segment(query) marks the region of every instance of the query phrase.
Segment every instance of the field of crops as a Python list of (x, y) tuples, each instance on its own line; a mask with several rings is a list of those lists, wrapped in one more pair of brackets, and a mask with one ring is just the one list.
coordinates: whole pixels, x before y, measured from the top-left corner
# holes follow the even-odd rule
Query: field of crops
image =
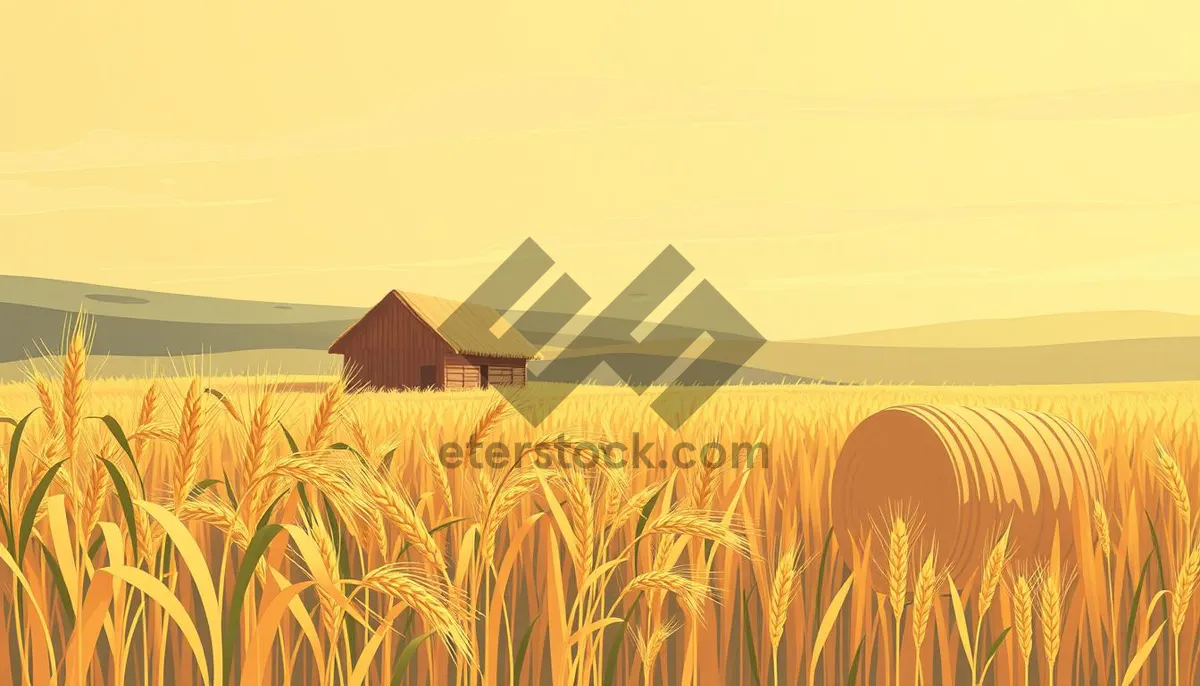
[[(897, 684), (930, 683), (1197, 683), (1197, 614), (1188, 604), (1200, 570), (1191, 497), (1200, 474), (1200, 384), (1058, 388), (738, 387), (721, 390), (675, 433), (648, 407), (655, 394), (616, 388), (580, 388), (540, 427), (532, 427), (491, 392), (346, 394), (337, 383), (251, 378), (89, 380), (84, 342), (76, 338), (63, 358), (23, 384), (0, 386), (3, 532), (0, 667), (19, 683), (426, 683)], [(996, 530), (975, 573), (952, 579), (923, 535), (919, 503), (880, 513), (877, 528), (846, 550), (831, 533), (829, 483), (840, 447), (855, 424), (876, 410), (907, 401), (1048, 410), (1078, 425), (1097, 451), (1104, 478), (1104, 502), (1076, 502), (1078, 527), (1063, 533), (1062, 555), (1031, 565), (1010, 562), (1022, 542)], [(640, 444), (646, 459), (595, 460), (598, 444)], [(722, 444), (726, 459), (701, 461), (684, 445)], [(445, 444), (463, 447), (460, 460), (439, 460)], [(471, 439), (485, 445), (471, 465)]]

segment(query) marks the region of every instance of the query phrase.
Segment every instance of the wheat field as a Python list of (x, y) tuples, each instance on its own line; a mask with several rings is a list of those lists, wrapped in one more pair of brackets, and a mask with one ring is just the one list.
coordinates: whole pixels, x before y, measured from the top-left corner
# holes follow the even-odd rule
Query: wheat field
[[(676, 432), (649, 409), (657, 390), (581, 387), (538, 429), (511, 411), (495, 391), (347, 393), (338, 381), (231, 378), (90, 379), (85, 339), (77, 334), (54, 365), (32, 365), (28, 383), (0, 385), (3, 623), (0, 662), (16, 683), (644, 684), (1197, 683), (1197, 619), (1188, 606), (1200, 569), (1191, 499), (1200, 471), (1200, 384), (1006, 388), (755, 386), (723, 388)], [(904, 402), (957, 403), (1044, 410), (1073, 421), (1095, 446), (1105, 478), (1104, 502), (1080, 503), (1070, 554), (1030, 567), (1008, 563), (1019, 542), (998, 531), (976, 574), (955, 584), (922, 536), (918, 509), (880, 513), (879, 527), (846, 551), (829, 530), (829, 480), (841, 445), (855, 424), (876, 410)], [(681, 464), (668, 445), (765, 445), (761, 461)], [(446, 466), (442, 445), (472, 440), (513, 446), (508, 463)], [(630, 442), (637, 433), (650, 463), (591, 460), (599, 443)], [(565, 464), (535, 465), (540, 454), (566, 456)], [(878, 590), (869, 581), (877, 571), (887, 580)]]

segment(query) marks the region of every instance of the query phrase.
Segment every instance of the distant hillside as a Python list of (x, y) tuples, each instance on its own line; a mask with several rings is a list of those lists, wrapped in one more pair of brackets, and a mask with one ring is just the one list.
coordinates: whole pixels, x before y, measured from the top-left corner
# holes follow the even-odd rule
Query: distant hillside
[(929, 385), (1021, 385), (1200, 380), (1200, 337), (1100, 341), (1039, 346), (938, 348), (839, 345), (811, 342), (787, 342), (767, 343), (747, 365), (794, 376), (847, 383), (887, 383)]
[(91, 315), (182, 323), (258, 325), (290, 324), (356, 320), (365, 312), (365, 308), (254, 301), (163, 293), (30, 277), (0, 275), (0, 303), (73, 313), (83, 306)]
[(1200, 316), (1151, 311), (1108, 311), (1057, 314), (1005, 319), (971, 320), (826, 337), (802, 341), (809, 343), (866, 346), (948, 348), (995, 348), (1138, 339), (1194, 337), (1200, 336)]
[[(1154, 312), (1105, 312), (959, 322), (806, 341), (769, 342), (732, 378), (745, 383), (801, 382), (1014, 385), (1200, 379), (1200, 317)], [(105, 359), (101, 373), (121, 376), (189, 369), (199, 363), (212, 373), (263, 372), (306, 375), (333, 371), (340, 359), (325, 352), (331, 341), (358, 319), (366, 309), (231, 300), (167, 294), (31, 278), (0, 276), (0, 380), (21, 378), (24, 359), (46, 348), (57, 353), (65, 325), (82, 308), (96, 319), (94, 355)], [(590, 370), (613, 354), (599, 338), (581, 353), (580, 367)], [(590, 376), (593, 383), (615, 383), (614, 375), (602, 367)], [(549, 358), (564, 341), (554, 337), (547, 351)], [(657, 355), (651, 346), (640, 346), (638, 354)], [(544, 361), (530, 364), (535, 372), (546, 367)], [(203, 362), (185, 356), (204, 355)], [(667, 340), (664, 351), (675, 347)]]
[(167, 294), (24, 277), (0, 276), (0, 363), (22, 360), (46, 348), (56, 353), (66, 324), (82, 309), (95, 319), (94, 351), (101, 355), (136, 356), (150, 357), (274, 349), (325, 350), (331, 341), (361, 316), (364, 309), (284, 303), (270, 303)]

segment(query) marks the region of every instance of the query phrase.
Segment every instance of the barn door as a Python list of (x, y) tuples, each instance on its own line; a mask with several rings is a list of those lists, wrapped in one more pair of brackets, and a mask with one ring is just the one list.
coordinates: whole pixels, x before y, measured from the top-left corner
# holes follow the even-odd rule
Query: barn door
[(436, 386), (436, 365), (422, 365), (420, 368), (420, 386), (423, 388), (431, 388)]
[(489, 388), (489, 366), (485, 364), (486, 365), (480, 365), (480, 388)]

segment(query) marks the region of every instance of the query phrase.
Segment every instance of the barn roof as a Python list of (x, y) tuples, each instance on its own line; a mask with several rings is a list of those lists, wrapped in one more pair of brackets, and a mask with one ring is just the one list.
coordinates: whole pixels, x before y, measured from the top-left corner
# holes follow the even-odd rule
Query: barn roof
[[(346, 338), (363, 321), (373, 316), (386, 304), (394, 299), (399, 301), (443, 338), (457, 354), (532, 359), (536, 357), (537, 349), (514, 330), (502, 337), (495, 336), (491, 331), (491, 326), (500, 316), (494, 309), (481, 305), (450, 300), (433, 296), (393, 290), (378, 304), (334, 341), (330, 348), (330, 352), (336, 352), (339, 342)], [(443, 325), (457, 310), (459, 314), (455, 324), (443, 330)]]

